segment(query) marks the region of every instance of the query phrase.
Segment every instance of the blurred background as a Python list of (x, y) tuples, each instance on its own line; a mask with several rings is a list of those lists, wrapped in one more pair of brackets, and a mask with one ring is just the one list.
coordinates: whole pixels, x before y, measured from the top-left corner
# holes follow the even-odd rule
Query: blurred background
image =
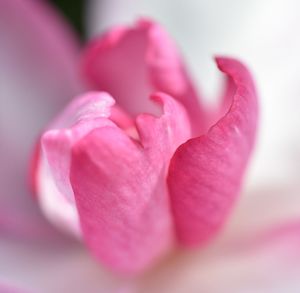
[[(14, 18), (4, 9), (9, 0), (0, 0), (0, 133), (2, 137), (0, 144), (0, 185), (0, 293), (9, 291), (1, 291), (1, 283), (30, 292), (127, 292), (300, 292), (300, 184), (299, 180), (300, 152), (300, 2), (295, 0), (255, 0), (251, 1), (219, 0), (204, 1), (200, 0), (80, 0), (72, 1), (62, 0), (36, 1), (48, 4), (54, 15), (43, 18), (42, 8), (36, 17), (27, 18), (35, 20), (35, 28), (26, 32), (27, 20), (21, 23), (22, 15), (30, 10), (29, 0), (19, 1), (20, 11)], [(47, 224), (31, 200), (27, 185), (28, 158), (39, 131), (80, 88), (72, 61), (77, 59), (81, 50), (89, 40), (114, 25), (131, 24), (140, 16), (150, 17), (162, 24), (176, 41), (199, 89), (207, 103), (215, 104), (223, 81), (212, 59), (213, 55), (227, 55), (241, 59), (249, 66), (255, 78), (260, 98), (261, 115), (258, 142), (240, 201), (227, 227), (212, 245), (198, 252), (180, 254), (137, 280), (130, 280), (111, 275), (95, 262), (81, 245), (57, 232)], [(66, 36), (64, 31), (58, 29), (56, 34), (42, 28), (55, 19), (57, 13), (69, 24), (68, 31), (72, 31), (72, 41), (78, 48), (60, 65), (55, 58), (45, 65), (46, 50), (52, 50), (54, 57), (65, 52), (57, 43)], [(273, 232), (260, 243), (257, 236), (264, 228)], [(56, 73), (61, 71), (67, 72), (63, 81)], [(33, 42), (40, 33), (45, 42)], [(59, 99), (55, 106), (45, 100)], [(46, 86), (52, 90), (48, 93), (43, 90)], [(20, 25), (15, 25), (15, 19), (20, 19)], [(15, 236), (11, 236), (10, 231), (13, 226)], [(37, 99), (45, 96), (44, 103)], [(73, 90), (66, 90), (66, 83)]]

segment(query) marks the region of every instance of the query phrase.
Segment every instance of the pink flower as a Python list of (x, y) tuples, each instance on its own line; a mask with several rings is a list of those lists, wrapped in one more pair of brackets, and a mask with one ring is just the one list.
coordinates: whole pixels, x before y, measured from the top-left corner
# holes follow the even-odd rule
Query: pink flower
[[(66, 237), (47, 223), (30, 194), (26, 180), (29, 157), (36, 139), (46, 124), (70, 99), (86, 90), (83, 79), (79, 78), (78, 59), (79, 46), (73, 33), (61, 17), (45, 1), (25, 0), (0, 0), (0, 187), (0, 292), (20, 288), (19, 292), (70, 292), (74, 293), (91, 292), (215, 292), (220, 293), (235, 292), (298, 292), (300, 287), (299, 220), (299, 161), (299, 116), (298, 112), (299, 90), (298, 73), (300, 64), (298, 56), (300, 42), (296, 38), (299, 20), (294, 1), (290, 0), (272, 3), (272, 14), (268, 1), (252, 1), (248, 3), (230, 1), (221, 6), (218, 1), (191, 1), (182, 6), (178, 0), (150, 1), (127, 1), (90, 1), (90, 13), (86, 19), (90, 23), (89, 32), (99, 30), (96, 24), (111, 22), (120, 23), (122, 19), (132, 20), (132, 14), (152, 15), (166, 25), (182, 46), (191, 66), (203, 82), (204, 90), (209, 88), (213, 68), (208, 57), (214, 52), (221, 52), (238, 56), (252, 65), (259, 85), (261, 113), (260, 134), (253, 163), (241, 196), (226, 225), (209, 244), (194, 250), (178, 250), (147, 273), (134, 278), (119, 277), (106, 270), (90, 256), (84, 245)], [(211, 118), (198, 132), (205, 133), (229, 107), (224, 107), (224, 111), (208, 111), (203, 108), (204, 121)], [(65, 222), (55, 210), (48, 209), (48, 218), (55, 220), (61, 228)], [(160, 112), (150, 108), (153, 103), (148, 103), (147, 107), (138, 106), (160, 118)], [(122, 112), (112, 105), (112, 116), (121, 117)], [(141, 95), (141, 101), (147, 103), (149, 92)], [(135, 131), (128, 131), (129, 138), (137, 138)], [(57, 201), (53, 192), (54, 203), (62, 204), (64, 197)], [(91, 91), (98, 89), (97, 83), (92, 83)], [(84, 238), (81, 227), (76, 235)], [(64, 226), (71, 231), (75, 226), (69, 224)], [(121, 101), (114, 95), (118, 105)], [(130, 120), (139, 113), (139, 108)], [(196, 130), (191, 136), (198, 136)], [(168, 93), (175, 99), (176, 95)]]
[(227, 81), (221, 105), (216, 109), (208, 111), (198, 100), (197, 94), (175, 47), (170, 39), (160, 26), (150, 21), (142, 20), (133, 28), (120, 27), (112, 30), (103, 37), (92, 42), (83, 56), (83, 72), (93, 89), (102, 92), (91, 92), (76, 98), (69, 105), (54, 121), (43, 134), (41, 140), (41, 152), (38, 156), (35, 177), (38, 200), (45, 214), (56, 224), (83, 238), (98, 259), (114, 270), (124, 273), (135, 273), (143, 271), (178, 244), (189, 247), (199, 246), (212, 237), (222, 227), (239, 193), (246, 165), (254, 144), (257, 120), (257, 99), (252, 79), (246, 67), (236, 60), (222, 57), (215, 58), (219, 69), (227, 75)]

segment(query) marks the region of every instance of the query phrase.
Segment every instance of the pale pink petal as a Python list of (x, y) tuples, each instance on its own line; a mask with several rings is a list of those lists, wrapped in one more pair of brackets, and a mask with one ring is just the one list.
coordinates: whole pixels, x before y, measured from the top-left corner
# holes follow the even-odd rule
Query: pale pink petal
[(240, 245), (231, 241), (230, 245), (218, 245), (218, 247), (213, 245), (201, 251), (195, 251), (188, 253), (184, 252), (174, 258), (140, 281), (139, 292), (172, 292), (176, 293), (191, 292), (210, 292), (225, 293), (230, 292), (237, 293), (246, 292), (273, 293), (298, 292), (300, 288), (300, 282), (299, 278), (300, 268), (300, 254), (299, 247), (300, 241), (299, 218), (297, 223), (285, 224), (282, 229), (274, 230), (270, 233), (264, 233), (257, 236), (257, 240), (252, 238)]
[(39, 225), (43, 223), (38, 214), (35, 204), (31, 202), (27, 180), (27, 173), (29, 157), (39, 133), (49, 119), (65, 102), (81, 89), (82, 85), (79, 80), (77, 64), (78, 56), (78, 44), (67, 26), (60, 17), (49, 7), (45, 1), (0, 0), (0, 81), (1, 85), (0, 96), (0, 147), (1, 151), (0, 156), (1, 165), (0, 174), (0, 183), (1, 187), (0, 194), (0, 230), (14, 230), (17, 234), (24, 228), (29, 235), (45, 233), (45, 226), (39, 230)]
[[(210, 292), (225, 293), (229, 291), (234, 293), (247, 292), (277, 293), (298, 292), (300, 287), (299, 276), (300, 271), (299, 258), (299, 221), (295, 220), (267, 233), (260, 233), (257, 242), (252, 236), (247, 238), (247, 242), (240, 242), (241, 238), (218, 241), (204, 249), (191, 252), (182, 252), (175, 255), (168, 261), (153, 270), (144, 276), (128, 280), (120, 279), (110, 274), (88, 256), (86, 250), (71, 242), (60, 243), (60, 246), (56, 246), (51, 243), (40, 245), (36, 243), (26, 244), (13, 241), (0, 241), (0, 279), (5, 284), (14, 284), (19, 288), (24, 288), (29, 293), (41, 292), (46, 293), (69, 291), (73, 293), (92, 292), (152, 292), (172, 292), (177, 293), (194, 292)], [(249, 212), (249, 223), (258, 209), (248, 205), (241, 212)]]
[(123, 27), (118, 27), (92, 42), (86, 51), (83, 57), (83, 71), (84, 77), (88, 80), (92, 87), (109, 92), (116, 100), (119, 105), (132, 115), (136, 115), (141, 112), (150, 112), (157, 113), (157, 109), (147, 98), (152, 92), (159, 91), (169, 94), (179, 101), (184, 105), (190, 116), (195, 131), (203, 131), (206, 122), (206, 118), (202, 109), (199, 104), (195, 90), (185, 68), (178, 52), (172, 41), (165, 31), (156, 23), (146, 20), (140, 20), (133, 28)]
[(35, 175), (36, 177), (36, 189), (39, 202), (44, 212), (52, 222), (65, 229), (70, 230), (77, 235), (81, 235), (78, 221), (77, 210), (75, 204), (73, 191), (69, 181), (71, 160), (71, 149), (74, 144), (93, 129), (114, 124), (106, 118), (110, 116), (110, 109), (114, 101), (107, 93), (91, 92), (74, 99), (56, 120), (50, 125), (49, 129), (43, 135), (41, 139), (41, 148)]
[(0, 284), (0, 292), (3, 293), (25, 293), (25, 291), (24, 290), (16, 289), (16, 287), (11, 285), (12, 284), (8, 285), (7, 284), (3, 285), (5, 284)]
[(118, 292), (119, 289), (126, 285), (126, 281), (123, 281), (105, 270), (101, 265), (92, 259), (84, 247), (73, 242), (64, 240), (57, 243), (50, 242), (41, 244), (37, 242), (25, 243), (21, 241), (12, 241), (8, 239), (0, 239), (0, 293), (7, 293), (11, 291), (1, 291), (1, 285), (11, 285), (4, 289), (12, 288), (21, 289), (18, 293), (43, 293), (66, 292), (78, 293), (87, 292)]
[(152, 98), (164, 105), (164, 113), (159, 117), (155, 117), (149, 114), (143, 114), (137, 118), (138, 140), (130, 138), (123, 130), (113, 126), (100, 128), (91, 132), (74, 146), (73, 150), (71, 170), (71, 182), (74, 192), (84, 238), (91, 249), (100, 260), (112, 269), (124, 273), (137, 273), (144, 270), (170, 249), (173, 244), (173, 229), (166, 183), (166, 175), (169, 162), (175, 148), (190, 136), (188, 119), (181, 105), (167, 95), (157, 94)]
[(179, 147), (171, 161), (168, 180), (172, 205), (176, 226), (178, 239), (182, 244), (190, 246), (198, 245), (214, 234), (223, 224), (228, 215), (239, 192), (246, 165), (254, 143), (257, 123), (257, 101), (254, 86), (249, 72), (242, 64), (235, 60), (227, 58), (217, 58), (218, 67), (234, 81), (236, 88), (229, 111), (209, 130), (207, 134), (190, 140)]

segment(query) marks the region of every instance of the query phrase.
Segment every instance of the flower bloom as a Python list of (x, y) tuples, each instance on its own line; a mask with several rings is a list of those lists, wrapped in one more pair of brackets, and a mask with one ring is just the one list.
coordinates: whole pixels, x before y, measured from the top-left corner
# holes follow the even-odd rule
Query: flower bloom
[(38, 202), (46, 215), (52, 222), (83, 239), (99, 260), (115, 271), (132, 274), (142, 271), (150, 266), (177, 244), (188, 247), (197, 247), (209, 239), (222, 227), (238, 195), (246, 166), (254, 144), (257, 121), (257, 99), (253, 81), (247, 68), (237, 60), (221, 57), (216, 58), (217, 66), (226, 76), (226, 85), (222, 101), (217, 109), (207, 110), (202, 104), (173, 43), (160, 26), (150, 21), (142, 20), (132, 28), (120, 27), (112, 30), (102, 37), (93, 41), (85, 51), (82, 61), (82, 71), (92, 91), (75, 98), (49, 126), (41, 137), (35, 161), (34, 179)]

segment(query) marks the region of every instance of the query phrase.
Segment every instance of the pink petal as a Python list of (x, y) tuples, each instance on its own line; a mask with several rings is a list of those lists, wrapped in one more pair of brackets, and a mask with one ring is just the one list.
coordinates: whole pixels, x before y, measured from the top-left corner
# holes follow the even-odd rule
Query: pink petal
[(98, 258), (113, 270), (124, 273), (136, 273), (144, 270), (170, 249), (173, 242), (173, 229), (166, 183), (166, 175), (169, 162), (175, 148), (189, 137), (189, 122), (181, 105), (167, 95), (157, 94), (152, 98), (164, 105), (164, 114), (160, 117), (155, 117), (148, 114), (143, 114), (137, 118), (137, 125), (140, 142), (131, 138), (119, 128), (110, 126), (94, 130), (76, 144), (73, 149), (71, 172), (71, 182), (74, 192), (81, 223), (83, 234), (87, 243)]
[(168, 182), (171, 196), (171, 201), (176, 225), (178, 240), (185, 245), (194, 246), (206, 240), (220, 228), (226, 219), (239, 192), (245, 169), (255, 138), (257, 119), (257, 99), (253, 83), (249, 72), (242, 64), (235, 60), (227, 58), (217, 58), (218, 67), (234, 81), (236, 89), (229, 111), (209, 130), (207, 134), (190, 140), (178, 148), (172, 159), (169, 170)]
[(28, 161), (35, 141), (39, 133), (49, 119), (61, 106), (68, 99), (80, 90), (82, 85), (79, 80), (77, 65), (78, 55), (78, 45), (72, 33), (60, 17), (44, 1), (0, 0), (0, 72), (1, 86), (0, 109), (0, 134), (1, 138), (0, 147), (0, 160), (2, 166), (0, 172), (0, 218), (0, 230), (9, 231), (19, 234), (38, 235), (45, 234), (46, 229), (35, 205), (30, 199), (27, 178)]
[(119, 27), (110, 31), (105, 35), (91, 43), (83, 57), (83, 72), (86, 78), (94, 88), (106, 91), (116, 98), (117, 103), (129, 113), (135, 115), (141, 112), (150, 112), (157, 113), (157, 108), (147, 98), (152, 92), (159, 91), (169, 94), (179, 101), (184, 105), (190, 116), (193, 123), (193, 128), (198, 131), (203, 130), (205, 122), (204, 113), (200, 107), (195, 90), (185, 68), (177, 50), (171, 39), (163, 29), (156, 23), (146, 20), (140, 20), (133, 28), (123, 27)]

